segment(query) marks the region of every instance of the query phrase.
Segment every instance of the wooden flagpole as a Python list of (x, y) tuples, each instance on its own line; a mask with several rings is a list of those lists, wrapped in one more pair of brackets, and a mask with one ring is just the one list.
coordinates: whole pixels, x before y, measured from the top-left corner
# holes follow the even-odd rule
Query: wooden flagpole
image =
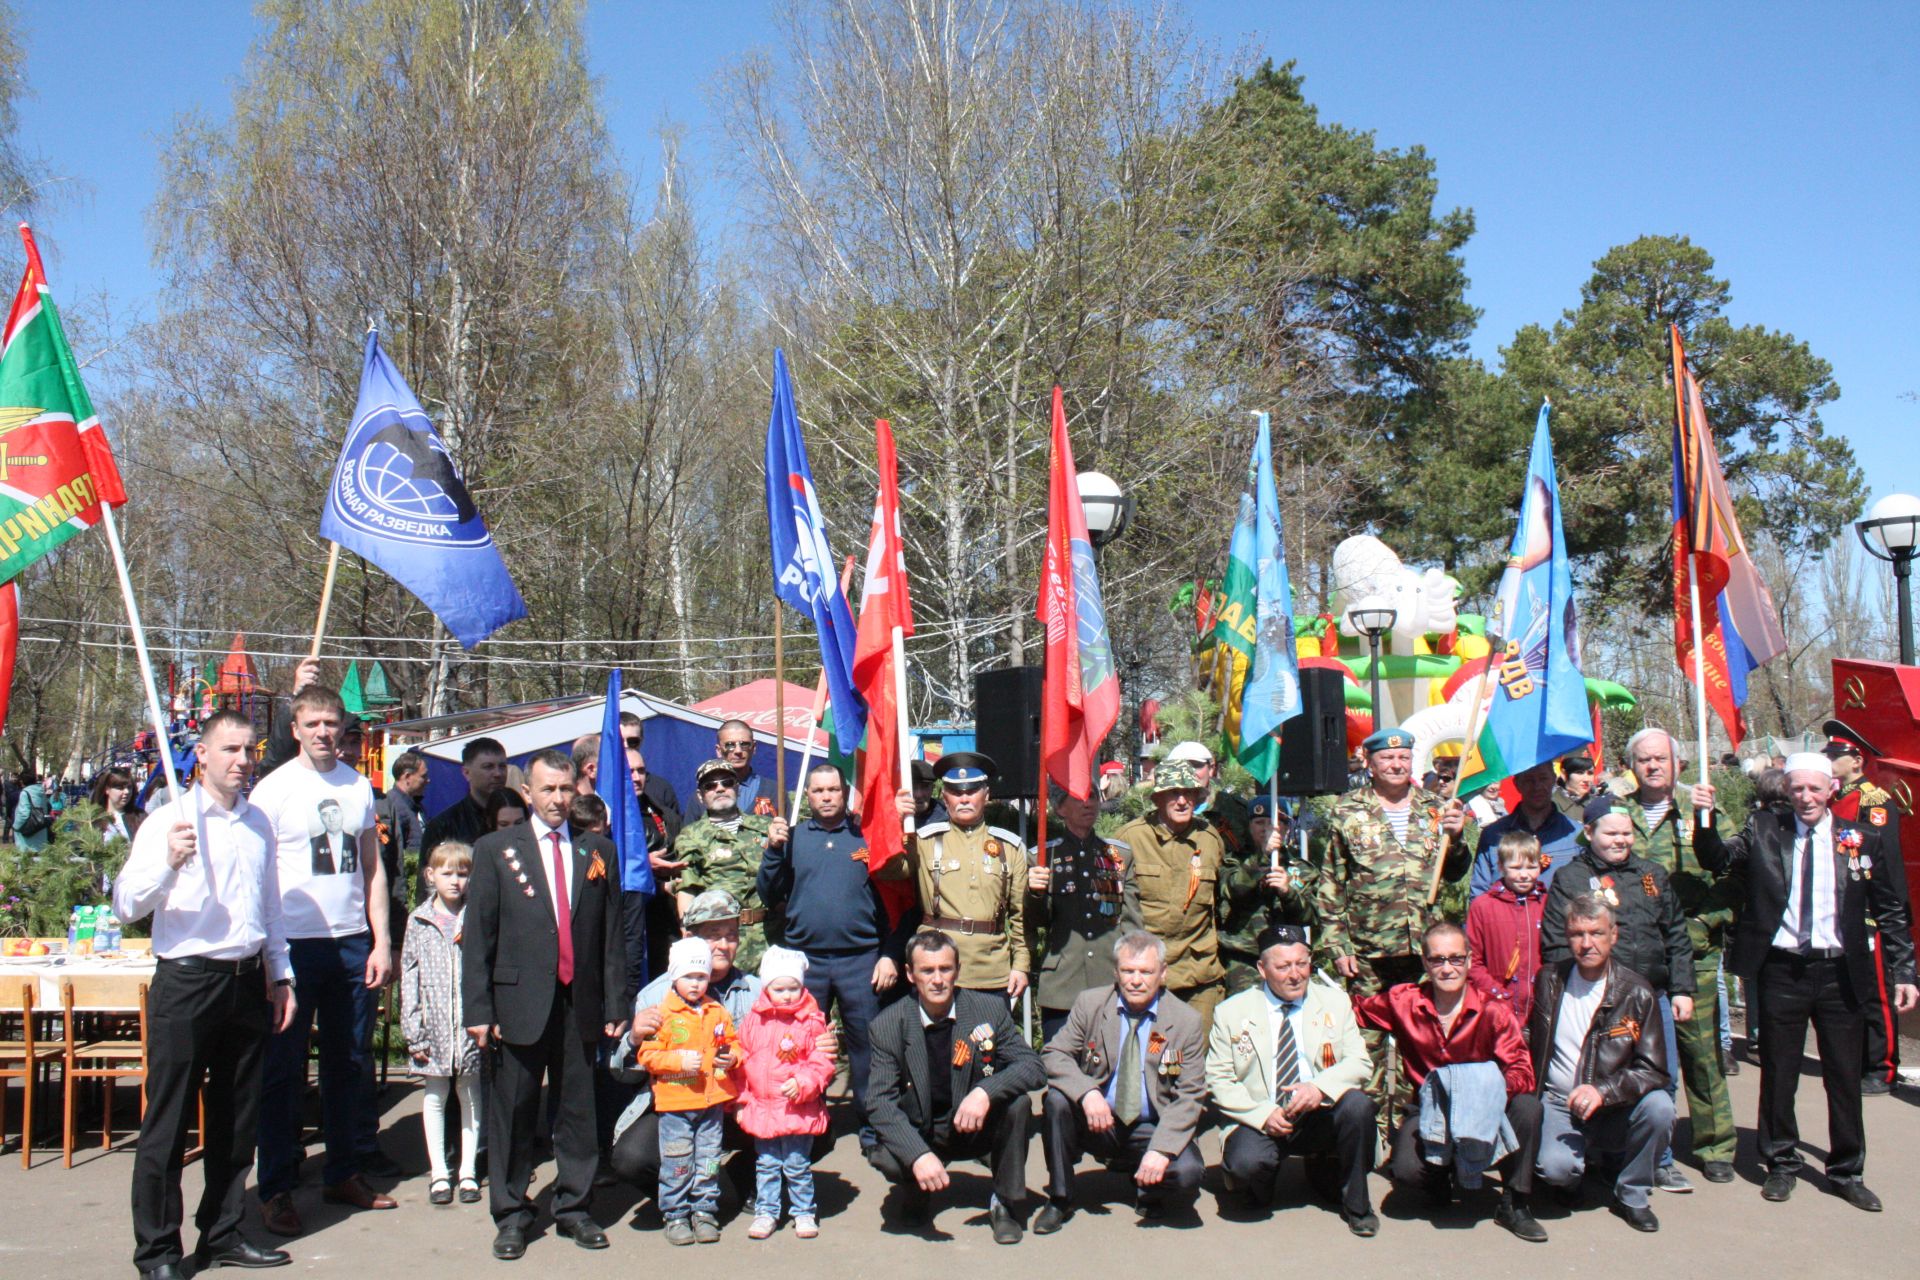
[[(813, 760), (813, 739), (825, 710), (829, 688), (825, 671), (823, 654), (823, 669), (818, 679), (804, 742), (800, 773), (791, 798), (789, 826), (797, 825), (801, 801)], [(843, 597), (850, 588), (855, 558), (850, 555), (845, 558), (840, 585)]]
[(330, 610), (330, 605), (335, 583), (340, 554), (340, 545), (336, 542), (329, 541), (330, 548), (319, 605), (315, 631), (309, 654), (309, 660), (317, 660), (320, 655), (324, 633)]

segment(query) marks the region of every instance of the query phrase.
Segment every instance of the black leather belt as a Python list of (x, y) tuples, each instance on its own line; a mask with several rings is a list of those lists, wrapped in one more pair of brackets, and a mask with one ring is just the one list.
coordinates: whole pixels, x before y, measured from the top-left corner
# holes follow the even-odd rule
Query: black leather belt
[(1802, 949), (1794, 949), (1771, 947), (1770, 954), (1777, 958), (1796, 960), (1835, 960), (1844, 957), (1846, 953), (1843, 948), (1832, 948), (1810, 947)]
[(259, 970), (263, 964), (263, 958), (259, 953), (251, 956), (235, 960), (218, 959), (200, 956), (190, 956), (175, 958), (162, 957), (159, 963), (189, 970), (235, 975), (245, 974)]

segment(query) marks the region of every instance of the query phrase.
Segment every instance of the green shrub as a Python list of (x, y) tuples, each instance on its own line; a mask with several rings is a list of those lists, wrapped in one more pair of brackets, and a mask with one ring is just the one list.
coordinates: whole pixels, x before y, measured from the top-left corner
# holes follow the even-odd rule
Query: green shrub
[[(94, 826), (101, 810), (84, 800), (65, 810), (56, 821), (46, 849), (32, 852), (13, 845), (0, 845), (0, 936), (65, 937), (71, 910), (78, 905), (108, 903), (112, 880), (126, 859), (129, 845), (118, 839), (107, 841)], [(124, 922), (128, 936), (144, 936), (144, 931)]]

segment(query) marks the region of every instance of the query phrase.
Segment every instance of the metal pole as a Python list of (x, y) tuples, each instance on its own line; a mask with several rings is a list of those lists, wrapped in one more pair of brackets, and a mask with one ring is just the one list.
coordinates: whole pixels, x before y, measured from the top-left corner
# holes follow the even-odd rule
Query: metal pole
[(1381, 672), (1379, 667), (1380, 649), (1380, 638), (1377, 632), (1369, 631), (1368, 636), (1371, 660), (1370, 665), (1370, 688), (1373, 716), (1373, 726), (1375, 731), (1389, 726), (1383, 721), (1383, 706)]
[(1910, 575), (1914, 553), (1911, 548), (1895, 555), (1893, 559), (1893, 570), (1896, 578), (1897, 592), (1900, 664), (1904, 666), (1912, 666), (1915, 662)]

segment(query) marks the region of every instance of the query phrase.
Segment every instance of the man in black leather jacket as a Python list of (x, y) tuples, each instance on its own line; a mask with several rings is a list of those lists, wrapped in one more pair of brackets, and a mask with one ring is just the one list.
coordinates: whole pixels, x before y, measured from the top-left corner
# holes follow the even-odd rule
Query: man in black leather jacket
[(1614, 1184), (1616, 1213), (1639, 1231), (1658, 1231), (1658, 1220), (1647, 1203), (1659, 1155), (1669, 1142), (1674, 1120), (1668, 1045), (1656, 994), (1642, 977), (1612, 960), (1618, 932), (1612, 907), (1597, 896), (1585, 892), (1572, 898), (1566, 908), (1565, 941), (1572, 958), (1544, 967), (1537, 978), (1528, 1031), (1531, 1054), (1543, 1106), (1539, 1174), (1548, 1184), (1577, 1189), (1589, 1150), (1617, 1154), (1623, 1160)]

